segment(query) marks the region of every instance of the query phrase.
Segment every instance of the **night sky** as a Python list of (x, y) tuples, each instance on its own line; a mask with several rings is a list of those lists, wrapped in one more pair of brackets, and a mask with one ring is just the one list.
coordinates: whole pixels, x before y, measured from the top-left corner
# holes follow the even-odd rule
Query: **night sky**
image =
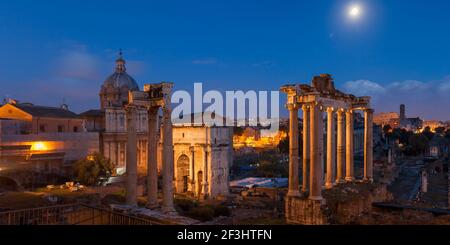
[[(406, 103), (408, 116), (420, 116), (426, 119), (450, 120), (450, 13), (450, 0), (361, 0), (269, 1), (259, 0), (251, 1), (235, 0), (213, 1), (26, 1), (3, 1), (0, 10), (0, 96), (46, 105), (57, 106), (64, 101), (76, 112), (99, 107), (98, 94), (102, 82), (113, 70), (119, 48), (123, 48), (129, 74), (135, 78), (141, 87), (145, 82), (174, 81), (177, 89), (192, 89), (194, 82), (203, 82), (206, 89), (228, 90), (233, 89), (278, 90), (282, 84), (296, 82), (309, 83), (312, 77), (321, 73), (331, 73), (339, 89), (359, 95), (373, 95), (375, 111), (397, 111), (400, 103)], [(359, 18), (349, 18), (349, 7), (356, 4), (361, 10)]]

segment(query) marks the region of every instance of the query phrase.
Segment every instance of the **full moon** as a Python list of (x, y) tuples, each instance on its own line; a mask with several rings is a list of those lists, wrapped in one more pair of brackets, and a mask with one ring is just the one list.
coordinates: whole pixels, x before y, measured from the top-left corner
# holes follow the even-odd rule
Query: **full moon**
[(350, 17), (354, 19), (358, 18), (361, 14), (361, 10), (360, 6), (356, 5), (354, 5), (349, 8), (349, 12), (348, 13)]

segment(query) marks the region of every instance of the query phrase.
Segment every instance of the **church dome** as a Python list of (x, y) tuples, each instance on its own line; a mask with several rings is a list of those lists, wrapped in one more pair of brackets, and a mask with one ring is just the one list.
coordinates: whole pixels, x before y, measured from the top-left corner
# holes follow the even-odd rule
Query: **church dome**
[(108, 88), (120, 88), (118, 89), (126, 88), (133, 91), (139, 90), (139, 87), (137, 83), (126, 71), (125, 63), (126, 63), (121, 54), (120, 53), (120, 57), (116, 60), (116, 65), (115, 72), (111, 75), (104, 81), (103, 86)]
[(114, 73), (107, 78), (103, 83), (101, 87), (100, 94), (101, 110), (108, 106), (121, 106), (125, 105), (128, 101), (128, 91), (139, 91), (139, 87), (136, 81), (126, 72), (125, 61), (122, 56), (122, 52), (120, 52), (119, 57), (116, 61), (116, 65)]

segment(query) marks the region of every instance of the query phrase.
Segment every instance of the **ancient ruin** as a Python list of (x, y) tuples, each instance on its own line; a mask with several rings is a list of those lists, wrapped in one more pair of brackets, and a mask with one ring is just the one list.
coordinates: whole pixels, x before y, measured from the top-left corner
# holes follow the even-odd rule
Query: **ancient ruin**
[(145, 108), (148, 112), (148, 164), (147, 170), (148, 172), (147, 182), (148, 188), (148, 204), (150, 208), (154, 208), (158, 205), (157, 198), (158, 185), (157, 176), (157, 148), (158, 112), (161, 107), (163, 114), (163, 126), (162, 130), (163, 140), (162, 168), (163, 182), (163, 195), (162, 212), (169, 213), (175, 212), (173, 201), (173, 182), (174, 170), (172, 132), (171, 111), (171, 92), (173, 84), (164, 82), (157, 84), (148, 84), (144, 85), (144, 91), (129, 91), (129, 97), (128, 104), (126, 108), (128, 121), (127, 126), (128, 141), (127, 148), (127, 164), (126, 171), (127, 175), (126, 190), (126, 204), (135, 206), (137, 203), (137, 184), (136, 135), (135, 124), (136, 112), (138, 108)]
[[(353, 147), (353, 115), (356, 110), (363, 110), (365, 119), (364, 144), (364, 181), (369, 183), (373, 182), (373, 111), (370, 107), (370, 97), (357, 97), (353, 95), (344, 93), (335, 89), (332, 77), (326, 73), (313, 78), (311, 86), (303, 84), (284, 85), (280, 90), (288, 95), (286, 106), (289, 111), (289, 133), (290, 144), (289, 151), (289, 187), (286, 202), (286, 215), (288, 222), (299, 223), (299, 219), (308, 223), (319, 224), (324, 222), (321, 216), (321, 208), (325, 201), (322, 196), (322, 187), (330, 189), (341, 183), (355, 181)], [(303, 111), (303, 155), (302, 159), (303, 179), (301, 193), (299, 189), (298, 136), (298, 111), (301, 107)], [(324, 112), (327, 113), (327, 128), (324, 132)], [(324, 133), (326, 133), (326, 155), (324, 148)]]

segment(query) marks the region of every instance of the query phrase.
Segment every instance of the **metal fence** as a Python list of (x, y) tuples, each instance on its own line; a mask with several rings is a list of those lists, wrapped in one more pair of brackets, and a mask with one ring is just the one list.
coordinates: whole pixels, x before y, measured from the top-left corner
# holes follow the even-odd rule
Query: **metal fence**
[(157, 225), (162, 223), (155, 220), (150, 220), (138, 217), (128, 215), (100, 208), (93, 207), (81, 204), (70, 204), (66, 205), (62, 205), (38, 208), (0, 212), (0, 225)]

